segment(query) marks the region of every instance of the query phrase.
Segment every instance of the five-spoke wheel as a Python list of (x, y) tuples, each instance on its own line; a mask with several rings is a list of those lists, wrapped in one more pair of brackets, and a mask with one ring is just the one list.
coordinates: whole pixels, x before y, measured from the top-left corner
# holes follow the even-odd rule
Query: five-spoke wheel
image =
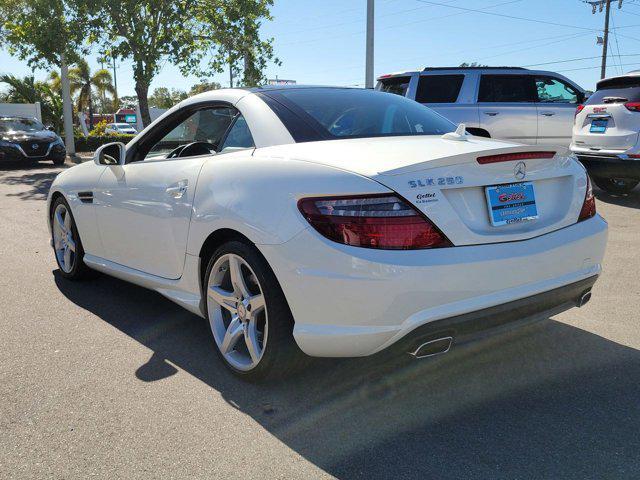
[(51, 209), (51, 222), (52, 244), (54, 249), (56, 261), (62, 275), (66, 278), (74, 280), (82, 278), (88, 274), (89, 270), (83, 262), (84, 252), (74, 219), (68, 204), (63, 197), (59, 196), (53, 202)]
[(268, 316), (263, 293), (256, 275), (246, 261), (238, 255), (229, 253), (219, 257), (214, 264), (209, 277), (207, 292), (208, 309), (212, 331), (218, 348), (228, 363), (239, 370), (249, 370), (257, 366), (264, 352), (268, 338)]
[(273, 272), (256, 247), (247, 242), (233, 240), (221, 245), (208, 259), (208, 265), (203, 284), (203, 290), (206, 295), (206, 311), (217, 350), (224, 363), (237, 375), (251, 380), (286, 376), (304, 364), (306, 358), (298, 348), (293, 338), (293, 318), (283, 293)]
[(52, 226), (54, 247), (57, 261), (61, 270), (66, 273), (70, 273), (73, 269), (74, 264), (76, 260), (76, 244), (73, 238), (72, 228), (71, 230), (72, 218), (65, 204), (59, 203), (54, 211)]

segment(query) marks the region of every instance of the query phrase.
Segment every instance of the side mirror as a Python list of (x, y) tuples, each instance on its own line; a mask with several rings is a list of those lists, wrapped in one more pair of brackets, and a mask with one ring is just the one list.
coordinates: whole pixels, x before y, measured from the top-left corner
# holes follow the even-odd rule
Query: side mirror
[(94, 155), (94, 162), (98, 165), (124, 165), (126, 156), (126, 149), (124, 143), (118, 142), (106, 144), (97, 149)]

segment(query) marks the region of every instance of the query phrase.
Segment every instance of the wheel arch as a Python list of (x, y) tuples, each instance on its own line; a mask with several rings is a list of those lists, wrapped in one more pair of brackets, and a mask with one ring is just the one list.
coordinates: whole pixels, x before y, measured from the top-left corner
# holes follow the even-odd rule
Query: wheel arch
[(49, 199), (47, 220), (50, 230), (52, 225), (51, 221), (53, 213), (53, 209), (56, 201), (58, 198), (62, 198), (66, 200), (63, 193), (58, 190), (57, 190), (53, 192), (52, 192)]
[(205, 275), (209, 260), (217, 248), (229, 241), (235, 240), (243, 242), (255, 247), (255, 244), (247, 237), (240, 232), (230, 228), (220, 228), (210, 233), (204, 241), (199, 252), (200, 263), (199, 270), (199, 281), (200, 285), (203, 285)]

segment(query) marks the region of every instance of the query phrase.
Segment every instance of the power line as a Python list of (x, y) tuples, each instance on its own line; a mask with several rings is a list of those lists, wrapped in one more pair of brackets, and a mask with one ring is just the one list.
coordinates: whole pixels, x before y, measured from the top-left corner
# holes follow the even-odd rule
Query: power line
[(489, 12), (482, 10), (473, 9), (445, 4), (446, 3), (435, 2), (428, 0), (417, 0), (417, 1), (431, 5), (447, 7), (463, 11), (471, 12), (494, 16), (531, 22), (556, 26), (592, 31), (598, 31), (598, 29), (583, 27), (575, 25), (564, 24), (535, 19), (504, 14), (493, 12)]
[[(596, 65), (598, 66), (586, 67), (577, 68), (571, 69), (561, 70), (557, 71), (561, 73), (564, 72), (568, 72), (584, 70), (589, 70), (599, 68), (601, 68), (601, 65)], [(620, 67), (627, 66), (631, 66), (640, 65), (640, 63), (629, 63), (625, 64), (621, 64)]]
[[(427, 21), (438, 20), (455, 16), (462, 15), (469, 12), (461, 12), (435, 17), (431, 17), (424, 19), (416, 20), (418, 21), (405, 22), (375, 29), (379, 31), (404, 27), (415, 24), (427, 22)], [(326, 42), (326, 36), (323, 37), (307, 40), (287, 42), (285, 43), (280, 43), (279, 46), (298, 45), (321, 42)], [(365, 33), (364, 29), (359, 31), (336, 35), (332, 36), (333, 39), (338, 38), (349, 37)], [(511, 0), (492, 5), (489, 5), (483, 8), (493, 8), (501, 6), (520, 2), (524, 0)], [(453, 2), (457, 0), (449, 0)]]
[[(561, 60), (549, 62), (535, 64), (523, 65), (523, 67), (527, 67), (540, 66), (555, 64), (569, 63), (577, 61), (590, 60), (600, 58), (600, 54), (596, 56), (594, 56), (577, 58)], [(640, 56), (640, 54), (624, 54), (619, 57), (629, 57)]]

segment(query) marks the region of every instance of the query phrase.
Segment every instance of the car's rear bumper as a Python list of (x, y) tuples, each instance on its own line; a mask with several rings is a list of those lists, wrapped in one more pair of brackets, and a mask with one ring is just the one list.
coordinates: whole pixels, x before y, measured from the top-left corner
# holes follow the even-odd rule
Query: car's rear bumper
[(578, 154), (578, 158), (592, 177), (615, 178), (630, 178), (640, 180), (640, 158), (630, 158), (625, 154), (606, 154), (592, 155)]
[(480, 310), (428, 323), (417, 328), (385, 350), (396, 353), (415, 353), (422, 345), (443, 338), (451, 338), (449, 347), (462, 344), (502, 330), (519, 326), (555, 315), (574, 307), (583, 305), (590, 300), (591, 290), (599, 275), (595, 275), (586, 279), (538, 294)]
[[(366, 249), (346, 246), (330, 242), (311, 230), (306, 230), (283, 245), (259, 245), (279, 280), (295, 319), (294, 337), (302, 350), (311, 356), (367, 356), (383, 350), (420, 328), (427, 330), (441, 328), (436, 322), (467, 315), (469, 320), (478, 315), (478, 328), (483, 330), (486, 320), (481, 312), (495, 307), (500, 311), (511, 308), (510, 303), (549, 292), (596, 277), (600, 272), (607, 236), (607, 224), (600, 216), (545, 235), (523, 241), (427, 250), (397, 251)], [(549, 311), (547, 299), (531, 303), (531, 308), (513, 314), (529, 316)], [(573, 305), (576, 300), (559, 296), (560, 304)]]

